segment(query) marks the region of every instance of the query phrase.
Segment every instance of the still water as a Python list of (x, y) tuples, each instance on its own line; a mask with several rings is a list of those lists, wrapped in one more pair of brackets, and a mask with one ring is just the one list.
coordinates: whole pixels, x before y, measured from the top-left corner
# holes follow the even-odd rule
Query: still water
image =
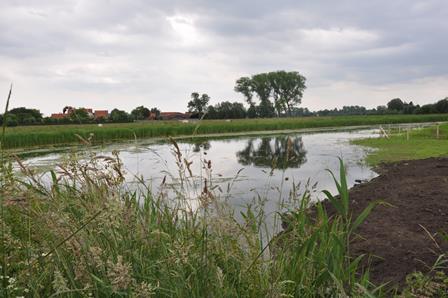
[[(328, 170), (339, 173), (339, 157), (344, 160), (347, 171), (347, 180), (350, 187), (355, 184), (355, 180), (368, 180), (378, 175), (362, 161), (367, 153), (366, 148), (350, 144), (350, 140), (378, 135), (378, 131), (371, 129), (346, 131), (280, 134), (274, 135), (244, 136), (221, 138), (206, 138), (194, 140), (178, 140), (178, 145), (184, 159), (191, 163), (191, 173), (186, 169), (184, 173), (190, 182), (184, 193), (190, 198), (194, 209), (198, 203), (196, 199), (204, 189), (205, 184), (218, 197), (223, 198), (236, 210), (246, 208), (248, 204), (262, 200), (266, 213), (271, 213), (288, 207), (291, 192), (295, 192), (298, 199), (306, 189), (312, 190), (312, 198), (316, 200), (324, 198), (321, 190), (327, 189), (334, 194), (336, 189)], [(91, 148), (77, 152), (82, 156), (90, 151), (103, 155), (111, 155), (113, 151), (118, 151), (126, 172), (126, 181), (130, 188), (135, 185), (136, 177), (142, 177), (156, 195), (162, 190), (161, 185), (163, 181), (173, 189), (180, 185), (178, 166), (173, 151), (174, 146), (169, 142), (154, 143), (142, 141), (137, 143), (125, 143)], [(30, 158), (25, 161), (27, 165), (41, 169), (54, 167), (67, 153), (48, 154), (48, 155)]]

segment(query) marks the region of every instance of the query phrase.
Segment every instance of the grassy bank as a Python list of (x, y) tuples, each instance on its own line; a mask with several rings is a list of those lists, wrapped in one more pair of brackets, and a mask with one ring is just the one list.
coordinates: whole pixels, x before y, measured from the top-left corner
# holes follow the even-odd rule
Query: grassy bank
[(390, 138), (369, 138), (351, 141), (355, 144), (376, 149), (367, 155), (366, 161), (371, 165), (375, 165), (381, 162), (392, 162), (402, 160), (422, 159), (425, 158), (443, 156), (448, 156), (448, 125), (441, 125), (439, 129), (439, 138), (437, 138), (437, 131), (436, 126), (428, 128), (409, 131), (409, 139), (405, 131), (397, 132), (391, 134)]
[(87, 140), (92, 135), (91, 140), (96, 143), (110, 142), (116, 140), (130, 140), (146, 138), (173, 136), (185, 136), (197, 134), (208, 134), (231, 133), (255, 131), (278, 130), (329, 127), (337, 127), (363, 125), (387, 124), (421, 122), (448, 121), (448, 114), (439, 115), (384, 115), (321, 117), (266, 119), (247, 119), (227, 121), (223, 120), (212, 120), (189, 123), (183, 123), (176, 121), (159, 121), (140, 123), (112, 124), (106, 124), (101, 127), (94, 125), (71, 125), (49, 126), (34, 126), (7, 128), (3, 148), (10, 149), (37, 146), (47, 146), (80, 143), (78, 135)]

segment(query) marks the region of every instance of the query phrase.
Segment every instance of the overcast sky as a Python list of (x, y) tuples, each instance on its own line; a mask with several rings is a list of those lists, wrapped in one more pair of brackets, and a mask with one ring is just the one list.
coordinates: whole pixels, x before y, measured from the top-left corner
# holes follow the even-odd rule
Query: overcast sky
[(14, 83), (13, 107), (24, 106), (39, 108), (45, 114), (60, 111), (65, 105), (82, 106), (109, 110), (115, 107), (129, 111), (137, 105), (156, 106), (165, 111), (185, 111), (191, 91), (210, 94), (213, 103), (225, 100), (244, 100), (233, 89), (236, 78), (261, 72), (284, 69), (298, 71), (308, 79), (302, 105), (311, 109), (330, 108), (359, 104), (373, 108), (395, 97), (421, 104), (448, 97), (448, 2), (444, 0), (374, 0), (305, 1), (281, 0), (126, 0), (58, 0), (20, 1), (0, 0), (0, 93), (6, 97), (10, 82)]

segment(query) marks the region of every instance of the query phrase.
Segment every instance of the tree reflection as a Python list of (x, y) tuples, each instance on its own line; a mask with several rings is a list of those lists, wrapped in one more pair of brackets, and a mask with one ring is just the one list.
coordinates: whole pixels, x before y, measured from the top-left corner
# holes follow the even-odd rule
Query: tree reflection
[(203, 140), (205, 141), (196, 141), (193, 145), (193, 149), (192, 147), (193, 152), (200, 152), (202, 147), (204, 151), (210, 150), (211, 146), (210, 142)]
[(246, 146), (243, 150), (236, 152), (237, 158), (239, 163), (245, 166), (252, 165), (258, 167), (265, 167), (286, 169), (287, 168), (299, 168), (306, 160), (306, 151), (303, 144), (302, 137), (280, 136), (274, 137), (261, 137), (259, 144), (257, 139), (249, 139)]

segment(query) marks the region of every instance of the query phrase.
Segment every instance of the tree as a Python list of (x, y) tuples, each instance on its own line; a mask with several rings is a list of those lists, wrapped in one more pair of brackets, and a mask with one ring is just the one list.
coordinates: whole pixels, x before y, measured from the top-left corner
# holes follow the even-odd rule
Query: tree
[(261, 101), (259, 105), (256, 107), (257, 115), (258, 117), (265, 118), (271, 118), (275, 116), (275, 109), (271, 101), (267, 100), (265, 101)]
[[(237, 80), (234, 90), (244, 95), (249, 106), (255, 106), (253, 99), (255, 95), (259, 100), (259, 104), (257, 108), (259, 117), (271, 117), (275, 115), (279, 116), (283, 113), (291, 115), (293, 108), (301, 103), (304, 91), (306, 87), (305, 84), (306, 78), (295, 71), (290, 72), (282, 71), (276, 71), (274, 72), (256, 74), (250, 77), (242, 77)], [(274, 113), (272, 113), (272, 108), (274, 108)]]
[(414, 105), (412, 101), (408, 103), (406, 103), (404, 104), (403, 111), (404, 114), (413, 114), (415, 111), (417, 107), (417, 106)]
[(248, 118), (256, 118), (257, 116), (257, 110), (255, 106), (256, 105), (251, 104), (249, 108), (248, 107), (247, 114)]
[(6, 118), (4, 115), (0, 115), (0, 123), (2, 126), (5, 121), (5, 125), (11, 127), (16, 126), (19, 124), (17, 120), (17, 116), (14, 114), (9, 114), (9, 111), (7, 115), (6, 113)]
[(254, 106), (253, 97), (252, 82), (251, 78), (247, 77), (240, 77), (236, 82), (236, 84), (234, 88), (235, 91), (243, 94), (244, 95), (249, 106)]
[(387, 103), (388, 110), (398, 111), (402, 111), (404, 107), (404, 103), (400, 98), (396, 98), (391, 100)]
[(194, 91), (191, 95), (191, 99), (188, 103), (188, 110), (193, 113), (199, 118), (201, 118), (206, 110), (210, 99), (210, 97), (206, 94), (199, 95), (199, 93), (195, 92)]
[(76, 122), (83, 123), (87, 122), (90, 120), (90, 116), (86, 109), (82, 108), (77, 108), (79, 109), (73, 109), (70, 114), (69, 116), (71, 120)]
[(418, 114), (427, 114), (436, 113), (435, 104), (426, 104), (416, 109), (415, 113)]
[(139, 106), (137, 107), (131, 111), (131, 116), (132, 114), (133, 119), (138, 120), (145, 120), (149, 118), (150, 114), (151, 113), (149, 109), (143, 106)]
[(161, 118), (161, 111), (157, 108), (155, 107), (150, 109), (150, 114), (153, 114), (154, 115), (156, 120), (160, 120)]
[(282, 71), (277, 71), (275, 72), (270, 72), (268, 75), (269, 83), (272, 89), (274, 101), (274, 105), (277, 111), (278, 116), (283, 111), (291, 116), (292, 108), (300, 104), (303, 96), (303, 93), (306, 88), (305, 83), (307, 79), (298, 72), (294, 71), (290, 72)]
[(28, 124), (35, 124), (42, 123), (42, 115), (39, 110), (35, 109), (29, 109), (24, 107), (21, 107), (12, 109), (8, 112), (10, 115), (14, 115), (16, 116), (16, 120), (18, 124), (23, 124), (27, 125)]
[(110, 121), (119, 123), (122, 122), (129, 122), (130, 120), (130, 115), (126, 112), (122, 110), (117, 109), (113, 109), (110, 114), (109, 117)]
[(437, 113), (448, 113), (448, 98), (446, 98), (441, 100), (440, 100), (435, 104), (434, 108)]

